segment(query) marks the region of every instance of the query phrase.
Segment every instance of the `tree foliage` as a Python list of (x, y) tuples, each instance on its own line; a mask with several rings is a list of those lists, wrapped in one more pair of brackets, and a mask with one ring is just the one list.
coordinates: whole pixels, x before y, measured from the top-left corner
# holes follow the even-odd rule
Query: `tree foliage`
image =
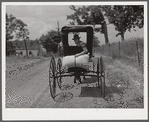
[(121, 6), (115, 5), (111, 7), (110, 11), (108, 11), (107, 10), (106, 15), (108, 18), (110, 23), (114, 25), (115, 26), (115, 30), (119, 32), (115, 35), (117, 36), (121, 35), (122, 42), (124, 39), (124, 35), (126, 31), (130, 31), (131, 32), (132, 28), (134, 31), (136, 26), (140, 28), (142, 28), (144, 25), (144, 10), (143, 6), (135, 5), (131, 6), (133, 5), (125, 5)]
[[(103, 6), (86, 6), (88, 7), (83, 6), (76, 9), (74, 5), (70, 6), (70, 9), (74, 11), (74, 13), (70, 15), (67, 15), (67, 19), (71, 19), (72, 21), (69, 23), (72, 25), (77, 25), (75, 24), (81, 25), (85, 25), (89, 24), (94, 26), (95, 27), (94, 30), (95, 32), (99, 32), (105, 35), (105, 43), (109, 43), (108, 37), (107, 30), (106, 22), (104, 16), (104, 11)], [(101, 27), (96, 27), (96, 25), (101, 25)]]
[(15, 24), (13, 23), (16, 18), (11, 15), (9, 17), (7, 13), (6, 15), (6, 39), (7, 43), (10, 39), (13, 39), (14, 35), (13, 37), (13, 33), (15, 29)]
[(126, 31), (130, 31), (131, 32), (132, 28), (134, 31), (136, 27), (142, 28), (144, 25), (144, 9), (143, 5), (113, 5), (115, 6), (109, 5), (97, 5), (91, 6), (93, 5), (85, 7), (85, 6), (77, 8), (77, 10), (75, 6), (70, 6), (70, 9), (74, 11), (74, 13), (70, 15), (67, 16), (67, 19), (71, 19), (72, 20), (70, 23), (70, 24), (75, 25), (77, 24), (82, 25), (91, 24), (95, 26), (96, 24), (101, 25), (101, 27), (99, 28), (94, 27), (94, 31), (97, 32), (103, 33), (105, 36), (105, 43), (108, 43), (108, 36), (107, 29), (106, 18), (109, 22), (109, 23), (114, 25), (115, 26), (115, 30), (119, 32), (115, 35), (117, 36), (121, 35), (122, 40), (124, 40), (124, 35)]
[(6, 14), (6, 41), (9, 41), (14, 38), (19, 39), (24, 39), (28, 38), (29, 32), (27, 28), (27, 24), (25, 24), (22, 20), (18, 19), (12, 15), (10, 15)]
[(29, 32), (27, 28), (27, 25), (22, 21), (17, 19), (16, 22), (16, 37), (17, 39), (28, 40), (29, 38)]
[(11, 41), (11, 40), (16, 39), (26, 39), (26, 41), (29, 37), (28, 38), (29, 32), (27, 28), (26, 28), (27, 26), (23, 21), (18, 19), (12, 15), (8, 15), (6, 12), (6, 55), (9, 55), (10, 52), (14, 51), (15, 47)]
[(41, 39), (39, 39), (44, 48), (48, 51), (46, 52), (50, 52), (51, 51), (55, 53), (58, 51), (58, 42), (54, 40), (55, 36), (59, 36), (58, 35), (57, 31), (51, 30), (53, 31), (49, 31), (45, 36), (44, 34), (39, 38)]
[(96, 36), (93, 36), (93, 47), (98, 47), (100, 43), (100, 42)]

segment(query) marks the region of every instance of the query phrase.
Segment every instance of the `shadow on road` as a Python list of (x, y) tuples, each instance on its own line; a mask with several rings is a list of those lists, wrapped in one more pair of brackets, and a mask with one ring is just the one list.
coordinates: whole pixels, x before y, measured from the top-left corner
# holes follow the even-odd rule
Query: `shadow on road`
[(80, 93), (79, 97), (101, 97), (101, 89), (97, 87), (82, 87), (81, 90), (81, 95)]
[(106, 85), (105, 95), (108, 95), (112, 93), (121, 94), (123, 93), (123, 91), (117, 87), (115, 86), (111, 86), (107, 87)]
[(97, 82), (97, 78), (96, 77), (93, 77), (89, 78), (85, 78), (82, 82), (82, 84), (93, 83)]
[[(80, 93), (79, 97), (101, 97), (101, 87), (82, 87), (81, 90), (81, 95)], [(113, 93), (120, 94), (122, 94), (122, 92), (119, 88), (111, 86), (106, 86), (105, 89), (105, 96), (106, 96)]]

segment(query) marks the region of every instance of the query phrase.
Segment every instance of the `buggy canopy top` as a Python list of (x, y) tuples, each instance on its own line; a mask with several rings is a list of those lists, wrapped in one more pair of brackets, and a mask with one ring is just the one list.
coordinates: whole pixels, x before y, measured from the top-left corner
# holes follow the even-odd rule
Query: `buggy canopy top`
[(79, 25), (75, 26), (73, 25), (71, 26), (66, 26), (62, 27), (62, 30), (60, 31), (65, 32), (90, 32), (88, 33), (93, 34), (93, 27), (90, 25)]
[(93, 27), (90, 25), (76, 25), (78, 26), (73, 25), (71, 26), (63, 26), (61, 30), (62, 34), (62, 41), (64, 49), (64, 56), (71, 55), (73, 55), (77, 53), (80, 53), (82, 49), (80, 48), (82, 47), (70, 46), (69, 47), (68, 40), (68, 36), (69, 32), (86, 32), (87, 38), (86, 45), (88, 50), (90, 54), (90, 58), (92, 56), (93, 36)]

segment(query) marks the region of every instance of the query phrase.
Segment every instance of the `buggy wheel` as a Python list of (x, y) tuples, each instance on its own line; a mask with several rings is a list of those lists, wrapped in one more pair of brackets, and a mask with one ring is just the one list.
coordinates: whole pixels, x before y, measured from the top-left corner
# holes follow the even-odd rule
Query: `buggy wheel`
[(60, 58), (59, 58), (57, 62), (57, 72), (58, 76), (61, 76), (57, 78), (58, 85), (61, 90), (61, 86), (62, 80), (60, 79), (62, 79), (61, 75), (62, 71), (61, 70), (62, 66), (62, 62)]
[(56, 93), (56, 76), (55, 78), (56, 72), (56, 65), (54, 57), (52, 57), (50, 61), (49, 75), (49, 83), (51, 96), (54, 100)]
[(93, 71), (95, 71), (95, 63), (93, 61)]
[(105, 76), (104, 65), (102, 57), (100, 57), (100, 75), (101, 89), (101, 95), (104, 99), (105, 95)]

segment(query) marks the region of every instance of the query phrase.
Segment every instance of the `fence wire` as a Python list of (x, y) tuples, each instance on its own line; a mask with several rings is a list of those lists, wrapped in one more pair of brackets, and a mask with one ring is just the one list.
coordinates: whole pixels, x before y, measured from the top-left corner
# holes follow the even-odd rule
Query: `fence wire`
[(137, 40), (133, 40), (121, 42), (114, 43), (103, 45), (102, 45), (96, 49), (95, 50), (96, 53), (99, 52), (104, 55), (112, 57), (114, 59), (121, 59), (126, 60), (128, 61), (129, 59), (129, 62), (133, 63), (133, 62), (139, 66), (142, 67), (142, 72), (143, 72), (144, 56), (144, 41), (143, 39), (139, 39)]

